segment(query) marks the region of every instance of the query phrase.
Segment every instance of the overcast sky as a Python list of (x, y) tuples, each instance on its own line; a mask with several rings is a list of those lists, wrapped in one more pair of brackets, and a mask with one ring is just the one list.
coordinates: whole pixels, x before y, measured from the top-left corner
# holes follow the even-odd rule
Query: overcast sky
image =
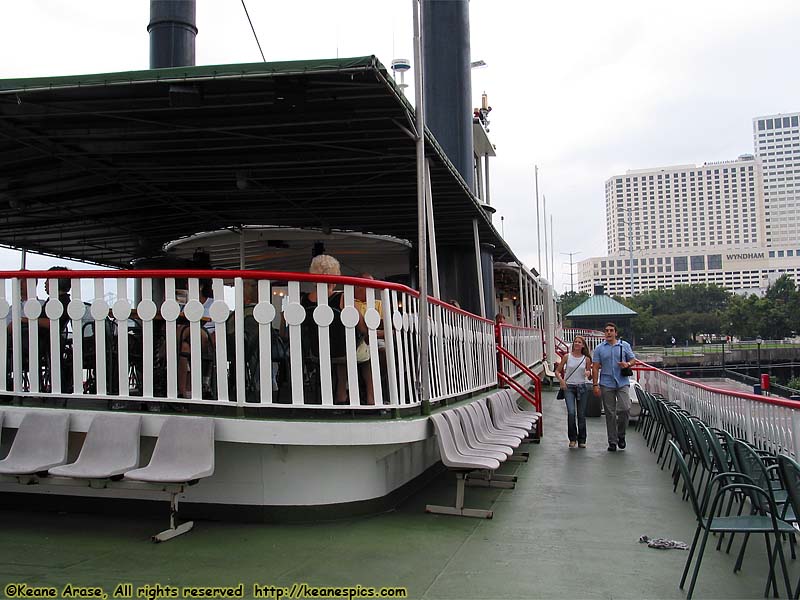
[[(558, 290), (570, 289), (566, 252), (578, 253), (574, 260), (606, 254), (604, 180), (632, 169), (733, 159), (753, 150), (751, 118), (757, 115), (800, 111), (800, 80), (798, 73), (800, 2), (793, 0), (737, 1), (699, 0), (662, 3), (635, 1), (535, 2), (520, 0), (471, 0), (471, 57), (486, 61), (487, 67), (473, 71), (473, 98), (478, 107), (481, 92), (487, 91), (492, 108), (490, 134), (499, 154), (491, 164), (492, 202), (498, 210), (495, 220), (517, 254), (529, 266), (538, 268), (533, 166), (538, 163), (540, 190), (555, 221), (555, 280)], [(0, 3), (0, 78), (120, 71), (148, 68), (148, 0), (28, 0)], [(375, 54), (386, 66), (396, 57), (412, 58), (411, 0), (272, 1), (245, 0), (267, 61)], [(198, 0), (197, 64), (219, 64), (262, 60), (239, 0)], [(18, 267), (19, 257), (8, 251), (0, 259), (9, 269)], [(29, 259), (29, 268), (45, 267), (59, 261)]]

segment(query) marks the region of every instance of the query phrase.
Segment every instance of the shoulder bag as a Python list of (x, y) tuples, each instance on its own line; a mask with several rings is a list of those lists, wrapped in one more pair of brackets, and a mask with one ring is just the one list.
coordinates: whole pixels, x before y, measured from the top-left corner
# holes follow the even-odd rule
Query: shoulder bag
[[(633, 376), (633, 370), (629, 365), (628, 367), (621, 368), (620, 375), (623, 377), (628, 377)], [(623, 351), (622, 346), (620, 341), (620, 362), (623, 362)]]

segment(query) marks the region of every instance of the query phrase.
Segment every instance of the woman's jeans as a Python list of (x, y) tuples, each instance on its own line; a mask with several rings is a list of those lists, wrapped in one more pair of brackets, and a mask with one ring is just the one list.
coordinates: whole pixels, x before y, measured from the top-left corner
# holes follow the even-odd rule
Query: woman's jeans
[[(570, 441), (576, 441), (580, 443), (585, 443), (587, 438), (586, 427), (586, 415), (588, 387), (585, 383), (580, 385), (569, 385), (565, 391), (565, 400), (567, 408), (567, 417), (568, 437)], [(576, 415), (577, 417), (577, 427), (576, 424)]]

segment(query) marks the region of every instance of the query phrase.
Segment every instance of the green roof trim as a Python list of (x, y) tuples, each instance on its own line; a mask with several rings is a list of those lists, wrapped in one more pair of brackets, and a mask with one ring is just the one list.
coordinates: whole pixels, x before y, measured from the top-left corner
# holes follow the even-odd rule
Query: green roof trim
[(179, 82), (196, 81), (208, 79), (266, 77), (277, 75), (304, 74), (331, 71), (359, 70), (372, 69), (385, 71), (385, 67), (373, 56), (345, 58), (268, 62), (219, 65), (186, 66), (100, 74), (89, 74), (0, 80), (0, 94), (5, 94), (47, 89), (78, 87), (89, 87), (148, 82)]
[(624, 316), (634, 316), (639, 314), (617, 301), (608, 296), (604, 295), (595, 295), (591, 297), (567, 314), (565, 318), (580, 317), (601, 317)]

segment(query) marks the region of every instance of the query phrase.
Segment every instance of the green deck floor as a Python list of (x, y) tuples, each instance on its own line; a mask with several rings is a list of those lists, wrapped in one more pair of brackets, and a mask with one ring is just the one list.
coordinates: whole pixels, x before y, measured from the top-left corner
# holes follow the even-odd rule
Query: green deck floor
[[(519, 480), (516, 490), (467, 489), (467, 506), (494, 508), (494, 520), (481, 520), (424, 514), (425, 503), (451, 503), (454, 489), (453, 477), (446, 474), (402, 504), (396, 511), (368, 518), (308, 525), (235, 524), (197, 521), (194, 532), (161, 545), (151, 544), (148, 536), (164, 528), (165, 519), (5, 511), (0, 514), (0, 590), (13, 581), (33, 586), (100, 585), (110, 594), (116, 584), (192, 586), (245, 584), (245, 597), (252, 597), (252, 584), (290, 586), (301, 581), (316, 586), (406, 586), (410, 598), (486, 599), (559, 598), (684, 598), (677, 584), (687, 552), (652, 550), (637, 541), (641, 534), (690, 542), (695, 527), (689, 505), (672, 493), (669, 473), (660, 470), (639, 433), (630, 432), (627, 451), (607, 453), (603, 420), (589, 419), (589, 446), (586, 450), (567, 449), (563, 404), (550, 393), (545, 396), (545, 435), (541, 444), (531, 446), (531, 462), (504, 465), (504, 472), (517, 472)], [(763, 540), (752, 539), (742, 573), (732, 574), (735, 556), (708, 549), (695, 593), (697, 598), (757, 598), (762, 596), (767, 568)], [(800, 561), (790, 561), (793, 587), (800, 569)]]

